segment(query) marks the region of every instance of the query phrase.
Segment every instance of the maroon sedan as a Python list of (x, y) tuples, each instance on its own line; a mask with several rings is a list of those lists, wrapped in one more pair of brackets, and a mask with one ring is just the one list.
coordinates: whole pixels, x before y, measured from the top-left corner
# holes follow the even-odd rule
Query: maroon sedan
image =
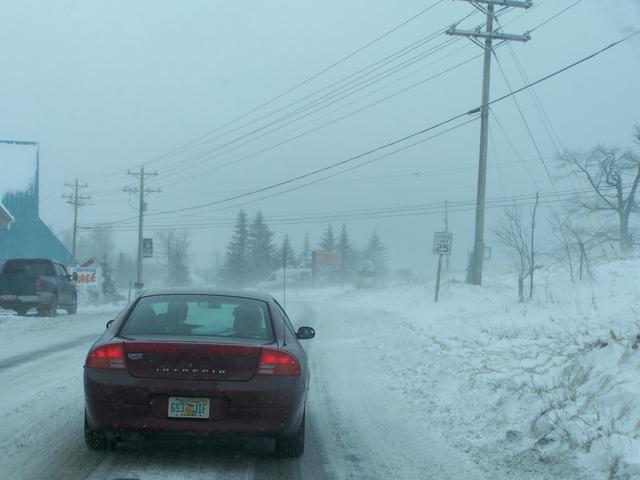
[(276, 454), (283, 456), (298, 457), (304, 452), (305, 409), (309, 380), (308, 359), (298, 340), (314, 338), (315, 332), (311, 327), (301, 327), (296, 333), (283, 309), (272, 296), (244, 292), (174, 290), (147, 292), (141, 295), (114, 320), (108, 323), (106, 331), (94, 344), (87, 355), (84, 372), (85, 408), (85, 441), (90, 449), (104, 449), (118, 441), (135, 438), (145, 433), (210, 434), (233, 434), (237, 436), (268, 436), (276, 439)]

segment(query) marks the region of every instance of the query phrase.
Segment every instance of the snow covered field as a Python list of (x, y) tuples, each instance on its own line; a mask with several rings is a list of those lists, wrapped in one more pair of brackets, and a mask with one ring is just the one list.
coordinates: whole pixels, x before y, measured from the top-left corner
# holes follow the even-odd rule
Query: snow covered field
[(118, 309), (94, 310), (81, 309), (79, 314), (51, 319), (0, 314), (0, 404), (11, 406), (0, 411), (0, 476), (16, 478), (172, 478), (384, 478), (543, 479), (640, 478), (640, 410), (636, 399), (640, 392), (639, 309), (640, 261), (631, 260), (596, 267), (594, 279), (571, 285), (563, 273), (540, 272), (535, 300), (519, 305), (512, 277), (490, 274), (483, 289), (447, 281), (439, 304), (432, 303), (432, 285), (394, 286), (362, 292), (339, 288), (287, 293), (287, 306), (296, 324), (316, 327), (317, 337), (306, 344), (312, 368), (306, 455), (298, 460), (275, 460), (266, 441), (231, 450), (222, 448), (126, 447), (115, 452), (96, 453), (85, 450), (82, 438), (82, 363), (88, 347)]
[(467, 452), (477, 464), (490, 471), (495, 467), (518, 478), (609, 478), (640, 478), (640, 271), (640, 261), (618, 261), (595, 268), (594, 278), (571, 285), (565, 273), (540, 272), (535, 299), (519, 305), (513, 276), (488, 276), (482, 289), (453, 281), (447, 282), (439, 304), (432, 304), (432, 290), (423, 286), (393, 287), (382, 290), (335, 295), (331, 303), (346, 316), (350, 310), (355, 318), (362, 318), (360, 345), (378, 353), (371, 357), (370, 370), (388, 389), (396, 393), (395, 401), (409, 404), (415, 424), (439, 430), (450, 442)]

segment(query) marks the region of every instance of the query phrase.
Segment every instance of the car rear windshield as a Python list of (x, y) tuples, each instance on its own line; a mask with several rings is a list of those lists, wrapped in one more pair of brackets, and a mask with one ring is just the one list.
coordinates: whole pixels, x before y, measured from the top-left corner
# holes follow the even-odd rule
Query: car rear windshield
[(1, 272), (7, 274), (25, 274), (42, 275), (55, 276), (52, 264), (46, 261), (22, 260), (7, 260)]
[(213, 336), (272, 340), (273, 337), (268, 307), (265, 302), (246, 298), (209, 295), (159, 295), (141, 298), (124, 325), (121, 334), (125, 336), (146, 335), (168, 335)]

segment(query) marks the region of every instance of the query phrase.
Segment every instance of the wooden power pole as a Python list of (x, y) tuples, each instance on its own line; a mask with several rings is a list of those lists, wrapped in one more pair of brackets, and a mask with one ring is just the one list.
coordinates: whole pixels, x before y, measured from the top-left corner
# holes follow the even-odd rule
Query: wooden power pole
[(142, 165), (139, 172), (129, 171), (126, 173), (139, 179), (139, 187), (132, 187), (128, 186), (123, 189), (125, 192), (137, 194), (139, 197), (139, 214), (138, 237), (137, 268), (137, 280), (134, 286), (139, 291), (144, 287), (142, 270), (143, 256), (143, 227), (144, 213), (146, 209), (145, 194), (160, 192), (160, 189), (155, 189), (145, 188), (145, 178), (151, 176), (156, 176), (158, 175), (157, 171), (151, 172), (145, 172), (144, 165)]
[(484, 50), (484, 60), (481, 115), (481, 128), (477, 193), (474, 248), (472, 256), (470, 282), (477, 285), (481, 285), (485, 246), (484, 241), (485, 207), (487, 168), (490, 87), (491, 59), (495, 40), (504, 42), (513, 41), (527, 42), (530, 38), (529, 32), (522, 35), (507, 34), (493, 29), (496, 16), (496, 6), (501, 7), (501, 10), (512, 8), (522, 8), (527, 9), (532, 6), (531, 0), (462, 0), (470, 3), (486, 15), (486, 21), (485, 30), (478, 29), (472, 30), (460, 30), (455, 25), (447, 30), (447, 34), (467, 37)]

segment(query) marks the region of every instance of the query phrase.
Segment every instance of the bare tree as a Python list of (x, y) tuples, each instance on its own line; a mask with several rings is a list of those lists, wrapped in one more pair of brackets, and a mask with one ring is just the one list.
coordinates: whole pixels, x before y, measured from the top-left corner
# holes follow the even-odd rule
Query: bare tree
[(494, 230), (499, 241), (511, 251), (515, 264), (518, 269), (518, 293), (520, 302), (523, 302), (525, 298), (525, 281), (529, 278), (529, 285), (528, 298), (531, 299), (534, 291), (534, 273), (539, 267), (537, 263), (539, 252), (535, 240), (536, 219), (538, 204), (538, 194), (536, 194), (536, 201), (533, 209), (531, 213), (531, 224), (527, 227), (523, 224), (522, 211), (515, 205), (506, 209), (505, 213), (505, 217), (500, 226)]
[(160, 252), (165, 273), (165, 277), (167, 284), (174, 286), (181, 286), (190, 284), (189, 253), (191, 245), (191, 240), (187, 231), (178, 231), (174, 229), (159, 232), (158, 238), (160, 246)]
[(114, 253), (115, 247), (113, 236), (113, 230), (111, 226), (107, 225), (101, 225), (97, 228), (92, 230), (89, 237), (88, 242), (92, 251), (94, 256), (99, 260), (105, 259), (105, 258), (110, 260)]
[(595, 230), (576, 224), (574, 220), (573, 216), (570, 212), (567, 216), (554, 215), (551, 220), (551, 229), (558, 245), (558, 251), (553, 257), (557, 260), (566, 264), (569, 270), (572, 283), (577, 279), (582, 280), (585, 274), (592, 276), (591, 265), (593, 250), (610, 241), (609, 235), (610, 227), (605, 225), (599, 229)]
[[(616, 213), (618, 224), (617, 237), (613, 238), (619, 242), (621, 253), (629, 253), (632, 247), (632, 236), (629, 227), (629, 220), (631, 213), (640, 211), (636, 199), (637, 188), (640, 181), (640, 157), (628, 149), (624, 150), (599, 146), (585, 153), (566, 151), (558, 155), (559, 160), (567, 169), (569, 174), (575, 174), (583, 176), (587, 181), (594, 194), (589, 197), (577, 197), (577, 210), (591, 212)], [(640, 127), (636, 126), (634, 137), (636, 142), (640, 144)]]

